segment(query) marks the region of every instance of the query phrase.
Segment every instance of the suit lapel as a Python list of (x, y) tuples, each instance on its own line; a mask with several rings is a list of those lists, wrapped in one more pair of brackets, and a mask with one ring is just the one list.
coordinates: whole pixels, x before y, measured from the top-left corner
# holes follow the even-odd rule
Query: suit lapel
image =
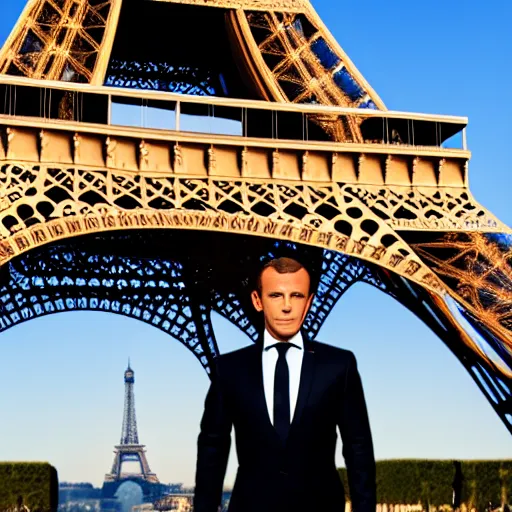
[(315, 362), (314, 345), (308, 338), (305, 333), (302, 333), (304, 345), (304, 352), (301, 371), (298, 395), (294, 414), (291, 425), (291, 430), (299, 423), (304, 410), (307, 404), (313, 380), (315, 369)]

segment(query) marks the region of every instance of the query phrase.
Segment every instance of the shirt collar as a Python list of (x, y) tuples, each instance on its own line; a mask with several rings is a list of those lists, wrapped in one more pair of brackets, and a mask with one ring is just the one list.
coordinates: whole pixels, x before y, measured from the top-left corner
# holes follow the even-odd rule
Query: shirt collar
[[(263, 347), (264, 350), (272, 345), (280, 341), (274, 338), (268, 331), (269, 330), (265, 329), (263, 339), (264, 344)], [(288, 342), (292, 343), (297, 346), (300, 350), (304, 350), (304, 344), (301, 332), (300, 333), (300, 329)]]

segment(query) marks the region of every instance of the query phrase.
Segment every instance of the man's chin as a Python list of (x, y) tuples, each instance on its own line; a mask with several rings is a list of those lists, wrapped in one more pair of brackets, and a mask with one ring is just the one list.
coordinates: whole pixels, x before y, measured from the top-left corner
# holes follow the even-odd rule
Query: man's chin
[(279, 339), (286, 340), (290, 339), (291, 338), (296, 335), (299, 329), (295, 327), (293, 327), (288, 328), (279, 328), (274, 330), (275, 334), (277, 335)]

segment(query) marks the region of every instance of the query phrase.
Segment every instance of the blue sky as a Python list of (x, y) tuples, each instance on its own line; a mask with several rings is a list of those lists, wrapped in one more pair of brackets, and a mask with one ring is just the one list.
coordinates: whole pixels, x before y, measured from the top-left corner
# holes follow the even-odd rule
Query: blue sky
[[(140, 440), (147, 445), (149, 464), (163, 482), (193, 483), (198, 427), (209, 380), (197, 361), (184, 347), (161, 332), (139, 322), (112, 315), (85, 312), (60, 314), (32, 321), (1, 334), (0, 345), (0, 460), (47, 460), (57, 467), (61, 481), (89, 481), (100, 486), (113, 461), (113, 447), (119, 441), (123, 408), (123, 375), (129, 355), (136, 375), (136, 406)], [(388, 107), (397, 110), (469, 116), (468, 144), (473, 153), (470, 168), (471, 189), (476, 198), (507, 224), (512, 226), (510, 142), (511, 103), (510, 99), (512, 39), (508, 34), (512, 5), (505, 1), (432, 0), (427, 2), (369, 0), (363, 3), (316, 0), (313, 4), (338, 41)], [(417, 457), (422, 458), (512, 458), (512, 438), (467, 373), (443, 344), (419, 320), (387, 296), (367, 286), (358, 284), (345, 295), (323, 326), (319, 340), (355, 351), (367, 396), (377, 458)], [(215, 316), (214, 324), (222, 353), (248, 344), (248, 340), (227, 322)], [(0, 45), (4, 41), (26, 1), (10, 0), (0, 6)], [(232, 484), (236, 470), (236, 457), (232, 454), (225, 483)], [(342, 465), (340, 448), (336, 460)]]

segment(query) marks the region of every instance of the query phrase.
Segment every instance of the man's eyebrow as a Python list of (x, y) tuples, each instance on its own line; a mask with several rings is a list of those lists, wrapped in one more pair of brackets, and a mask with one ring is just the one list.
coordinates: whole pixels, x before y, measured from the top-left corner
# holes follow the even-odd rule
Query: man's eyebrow
[[(275, 290), (271, 290), (266, 293), (269, 295), (276, 294), (283, 295), (284, 292)], [(295, 295), (306, 296), (306, 294), (300, 291), (294, 291), (290, 292), (291, 295)]]

